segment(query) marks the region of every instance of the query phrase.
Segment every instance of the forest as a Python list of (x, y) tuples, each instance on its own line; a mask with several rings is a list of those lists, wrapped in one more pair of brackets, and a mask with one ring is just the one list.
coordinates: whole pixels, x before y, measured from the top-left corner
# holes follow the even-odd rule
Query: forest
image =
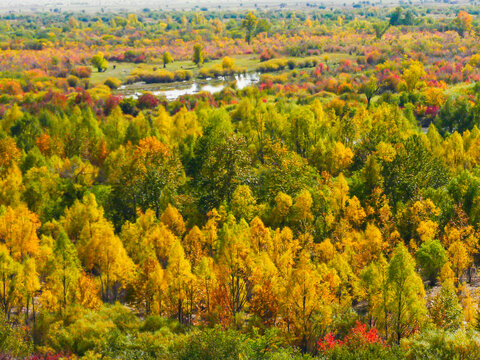
[(179, 11), (97, 12), (0, 13), (0, 360), (120, 359), (205, 360), (322, 360), (479, 359), (480, 345), (480, 9), (472, 3), (389, 6), (366, 2), (338, 8), (308, 3), (308, 10), (292, 10), (285, 6), (222, 11), (221, 7)]

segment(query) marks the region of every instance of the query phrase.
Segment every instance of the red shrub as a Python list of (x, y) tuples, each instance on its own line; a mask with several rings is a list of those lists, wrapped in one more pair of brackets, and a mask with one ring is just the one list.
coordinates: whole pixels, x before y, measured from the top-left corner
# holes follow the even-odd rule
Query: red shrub
[(152, 109), (158, 106), (160, 103), (159, 99), (157, 97), (150, 93), (144, 93), (138, 98), (137, 103), (138, 108), (143, 109)]
[(384, 340), (379, 336), (376, 328), (372, 328), (368, 329), (367, 325), (366, 325), (357, 320), (355, 327), (351, 328), (347, 336), (343, 340), (335, 339), (334, 333), (328, 333), (324, 338), (320, 338), (317, 343), (317, 350), (324, 353), (337, 347), (345, 347), (353, 350), (357, 349), (358, 350), (364, 349), (370, 345), (376, 345), (381, 347), (385, 347), (387, 346)]

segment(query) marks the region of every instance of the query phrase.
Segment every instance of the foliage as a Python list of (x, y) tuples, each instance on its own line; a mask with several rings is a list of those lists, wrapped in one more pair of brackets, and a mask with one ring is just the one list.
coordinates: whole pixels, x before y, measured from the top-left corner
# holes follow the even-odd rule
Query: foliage
[(261, 359), (448, 358), (475, 357), (477, 333), (468, 329), (476, 320), (476, 269), (479, 260), (480, 200), (480, 57), (477, 53), (478, 12), (471, 4), (437, 6), (424, 2), (403, 7), (370, 7), (358, 2), (349, 8), (307, 4), (308, 12), (282, 3), (279, 9), (197, 9), (186, 11), (145, 9), (136, 13), (106, 11), (98, 14), (57, 12), (0, 14), (0, 295), (2, 351), (12, 358), (69, 357), (116, 359), (236, 358)]

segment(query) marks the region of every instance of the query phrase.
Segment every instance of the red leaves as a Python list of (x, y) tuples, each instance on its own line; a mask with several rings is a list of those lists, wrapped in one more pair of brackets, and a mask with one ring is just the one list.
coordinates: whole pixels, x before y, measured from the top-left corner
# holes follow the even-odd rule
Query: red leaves
[(327, 334), (324, 338), (320, 338), (317, 343), (317, 347), (318, 351), (325, 353), (333, 349), (338, 346), (341, 347), (346, 347), (353, 350), (367, 347), (370, 345), (378, 345), (386, 347), (386, 343), (378, 334), (377, 329), (373, 327), (369, 329), (366, 324), (364, 324), (357, 320), (355, 327), (351, 328), (348, 335), (343, 340), (335, 339), (335, 335), (331, 332)]
[(335, 339), (334, 333), (330, 332), (323, 338), (324, 339), (320, 338), (317, 343), (317, 348), (320, 352), (324, 353), (328, 351), (329, 350), (331, 350), (337, 346), (342, 346), (344, 345), (343, 341)]
[(160, 103), (159, 99), (157, 97), (150, 93), (144, 93), (138, 98), (137, 102), (137, 106), (141, 109), (152, 109), (157, 107)]

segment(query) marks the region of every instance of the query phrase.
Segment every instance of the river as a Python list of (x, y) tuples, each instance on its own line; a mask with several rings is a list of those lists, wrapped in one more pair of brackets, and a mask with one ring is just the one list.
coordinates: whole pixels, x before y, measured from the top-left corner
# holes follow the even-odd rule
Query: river
[(147, 84), (143, 82), (120, 86), (118, 92), (128, 97), (138, 98), (143, 93), (147, 91), (157, 96), (165, 96), (168, 101), (174, 100), (181, 96), (186, 95), (196, 94), (200, 92), (209, 92), (213, 94), (221, 91), (235, 80), (237, 89), (242, 89), (251, 85), (258, 83), (260, 79), (260, 73), (247, 73), (245, 74), (239, 74), (229, 77), (208, 78), (204, 80), (196, 79), (192, 81), (188, 81), (165, 85), (167, 84)]

